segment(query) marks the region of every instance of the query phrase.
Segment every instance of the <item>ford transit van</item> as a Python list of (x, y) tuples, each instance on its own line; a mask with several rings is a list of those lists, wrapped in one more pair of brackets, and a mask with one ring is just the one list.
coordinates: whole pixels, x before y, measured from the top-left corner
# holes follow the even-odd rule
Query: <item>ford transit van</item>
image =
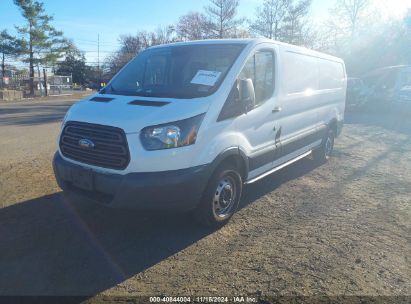
[(62, 190), (86, 196), (109, 207), (151, 209), (190, 210), (204, 223), (211, 226), (221, 226), (229, 220), (239, 205), (243, 187), (311, 154), (320, 162), (328, 159), (333, 149), (334, 139), (340, 134), (343, 123), (346, 91), (346, 75), (344, 63), (341, 59), (299, 47), (265, 39), (212, 40), (178, 43), (152, 47), (142, 52), (125, 66), (100, 92), (79, 102), (71, 107), (64, 118), (59, 139), (59, 148), (55, 155), (53, 163), (56, 178)]

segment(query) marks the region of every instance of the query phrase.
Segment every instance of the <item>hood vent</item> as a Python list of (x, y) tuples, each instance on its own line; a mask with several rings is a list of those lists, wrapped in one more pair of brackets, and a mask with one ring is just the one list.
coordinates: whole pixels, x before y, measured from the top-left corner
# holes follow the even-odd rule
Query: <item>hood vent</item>
[(161, 107), (166, 105), (170, 103), (171, 102), (155, 101), (139, 100), (135, 100), (128, 103), (131, 105), (134, 105), (150, 107)]
[(90, 99), (90, 101), (101, 102), (109, 102), (113, 100), (114, 100), (114, 98), (102, 97), (92, 97), (94, 98)]

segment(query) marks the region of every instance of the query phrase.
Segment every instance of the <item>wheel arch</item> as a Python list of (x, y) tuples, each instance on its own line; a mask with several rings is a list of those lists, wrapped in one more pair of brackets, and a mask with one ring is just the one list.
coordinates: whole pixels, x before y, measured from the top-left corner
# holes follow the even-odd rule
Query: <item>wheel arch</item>
[(218, 155), (211, 164), (210, 171), (210, 177), (214, 173), (216, 169), (224, 163), (229, 163), (234, 165), (238, 170), (244, 182), (248, 176), (249, 166), (248, 159), (243, 151), (238, 147), (232, 147), (225, 150)]

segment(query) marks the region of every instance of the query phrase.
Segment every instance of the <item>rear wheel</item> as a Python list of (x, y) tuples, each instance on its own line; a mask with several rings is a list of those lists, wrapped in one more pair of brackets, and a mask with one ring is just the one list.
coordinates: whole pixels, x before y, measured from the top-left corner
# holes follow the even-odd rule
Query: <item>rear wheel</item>
[(325, 136), (322, 141), (321, 146), (317, 149), (313, 151), (313, 157), (315, 161), (322, 162), (326, 162), (330, 157), (333, 150), (334, 146), (335, 135), (333, 130), (329, 129), (328, 129)]
[(242, 180), (240, 175), (236, 169), (229, 165), (222, 165), (212, 176), (203, 195), (201, 202), (195, 212), (196, 218), (203, 224), (210, 227), (217, 228), (222, 226), (228, 222), (237, 209), (240, 201), (242, 190)]

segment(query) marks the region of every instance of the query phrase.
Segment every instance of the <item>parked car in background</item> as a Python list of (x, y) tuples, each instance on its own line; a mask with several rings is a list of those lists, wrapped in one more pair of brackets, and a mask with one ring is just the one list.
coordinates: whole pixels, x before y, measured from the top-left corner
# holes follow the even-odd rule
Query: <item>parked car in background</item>
[(388, 67), (385, 67), (371, 72), (364, 76), (363, 80), (369, 89), (368, 98), (371, 102), (381, 103), (394, 102), (399, 102), (408, 99), (409, 93), (407, 87), (411, 86), (411, 66), (392, 66)]
[(358, 109), (364, 106), (367, 102), (369, 93), (369, 89), (365, 86), (364, 82), (361, 78), (349, 77), (347, 80), (347, 93), (346, 106), (346, 110), (350, 111), (351, 110)]

